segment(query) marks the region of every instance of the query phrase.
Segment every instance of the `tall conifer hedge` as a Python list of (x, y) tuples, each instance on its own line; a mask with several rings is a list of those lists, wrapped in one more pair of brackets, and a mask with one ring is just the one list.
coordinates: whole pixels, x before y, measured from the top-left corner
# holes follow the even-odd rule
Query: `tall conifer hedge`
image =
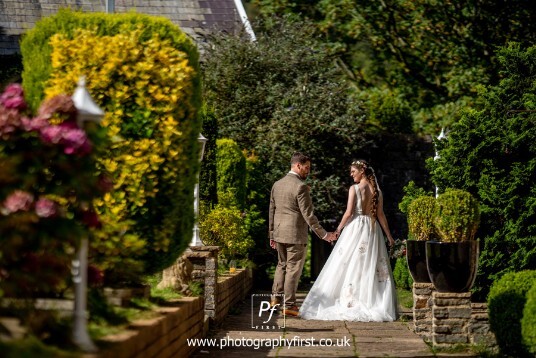
[(478, 273), (474, 288), (477, 299), (484, 300), (492, 283), (507, 272), (536, 269), (536, 53), (536, 45), (525, 49), (515, 43), (499, 51), (499, 59), (502, 65), (502, 79), (498, 85), (483, 89), (478, 101), (479, 107), (464, 111), (461, 119), (448, 133), (447, 139), (438, 144), (440, 159), (428, 161), (435, 184), (441, 189), (452, 187), (467, 190), (479, 200), (481, 211), (481, 222), (476, 237), (480, 239), (482, 245)]

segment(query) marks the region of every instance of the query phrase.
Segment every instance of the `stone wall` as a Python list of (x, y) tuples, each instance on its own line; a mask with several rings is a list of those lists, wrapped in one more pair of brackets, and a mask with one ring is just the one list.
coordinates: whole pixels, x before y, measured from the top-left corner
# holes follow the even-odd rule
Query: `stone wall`
[(413, 315), (414, 331), (427, 342), (431, 342), (432, 338), (432, 295), (434, 288), (431, 283), (419, 283), (413, 282)]
[(224, 275), (218, 278), (217, 289), (216, 288), (217, 295), (216, 314), (214, 319), (217, 324), (221, 323), (227, 315), (232, 307), (239, 302), (245, 299), (247, 294), (251, 291), (253, 284), (252, 273), (251, 269), (237, 269), (236, 273)]
[(197, 348), (188, 346), (187, 338), (203, 338), (204, 302), (203, 297), (187, 297), (179, 300), (168, 307), (159, 307), (160, 317), (152, 319), (135, 321), (131, 323), (128, 329), (118, 334), (107, 336), (102, 339), (105, 344), (111, 347), (96, 354), (86, 354), (84, 358), (120, 358), (143, 357), (187, 357)]
[(459, 344), (480, 344), (492, 349), (496, 348), (496, 339), (490, 328), (486, 303), (471, 303), (471, 292), (459, 293), (444, 293), (435, 291), (431, 283), (414, 283), (413, 288), (414, 305), (413, 310), (414, 331), (426, 341), (432, 343), (434, 347), (447, 347)]
[(432, 342), (434, 346), (447, 346), (455, 344), (468, 344), (470, 340), (469, 337), (471, 318), (471, 292), (461, 293), (449, 293), (433, 292), (432, 297)]
[(103, 340), (105, 344), (111, 347), (96, 354), (87, 354), (84, 358), (100, 358), (169, 357), (188, 357), (197, 347), (187, 345), (187, 338), (204, 338), (208, 330), (208, 324), (218, 324), (223, 321), (233, 306), (245, 298), (251, 290), (253, 285), (252, 271), (248, 269), (237, 269), (236, 272), (218, 276), (217, 271), (217, 259), (218, 247), (203, 247), (191, 247), (184, 255), (191, 261), (194, 267), (191, 277), (204, 285), (205, 297), (189, 298), (183, 298), (167, 307), (159, 307), (160, 317), (153, 319), (136, 321), (131, 324), (128, 329), (116, 335), (107, 336)]
[(480, 344), (489, 347), (497, 347), (496, 339), (494, 333), (491, 331), (489, 321), (486, 303), (472, 303), (471, 308), (472, 306), (471, 319), (469, 329), (469, 338), (471, 344)]
[(251, 290), (253, 285), (252, 272), (250, 269), (237, 269), (235, 273), (222, 275), (218, 278), (218, 255), (219, 247), (215, 246), (195, 246), (190, 248), (183, 254), (193, 265), (192, 279), (202, 284), (204, 288), (205, 304), (205, 314), (215, 323), (220, 323), (228, 313), (230, 308), (236, 303), (244, 299)]

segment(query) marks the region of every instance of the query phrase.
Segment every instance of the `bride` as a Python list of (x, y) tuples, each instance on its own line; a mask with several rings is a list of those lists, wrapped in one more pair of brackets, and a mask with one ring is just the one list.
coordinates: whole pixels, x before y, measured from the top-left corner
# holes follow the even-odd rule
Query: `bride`
[(365, 321), (392, 321), (396, 319), (396, 292), (382, 230), (386, 233), (390, 245), (394, 244), (383, 209), (383, 198), (373, 170), (365, 160), (359, 160), (352, 163), (350, 173), (355, 183), (349, 190), (347, 209), (335, 233), (340, 236), (331, 254), (299, 310), (302, 319)]

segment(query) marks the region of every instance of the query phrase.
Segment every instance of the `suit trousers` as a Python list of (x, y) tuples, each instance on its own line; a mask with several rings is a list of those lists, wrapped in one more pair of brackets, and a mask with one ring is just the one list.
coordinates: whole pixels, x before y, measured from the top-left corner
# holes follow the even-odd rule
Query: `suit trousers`
[(306, 253), (306, 244), (288, 244), (276, 242), (276, 247), (278, 255), (278, 263), (275, 272), (272, 290), (273, 295), (279, 295), (284, 294), (285, 298), (284, 306), (288, 307), (296, 304), (296, 293), (304, 265)]

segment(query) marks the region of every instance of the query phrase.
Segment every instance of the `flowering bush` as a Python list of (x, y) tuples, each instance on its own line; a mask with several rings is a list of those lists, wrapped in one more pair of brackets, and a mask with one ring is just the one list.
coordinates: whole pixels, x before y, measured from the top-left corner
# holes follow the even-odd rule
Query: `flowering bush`
[(78, 126), (76, 121), (77, 111), (70, 97), (60, 94), (43, 102), (36, 117), (31, 117), (24, 99), (22, 87), (16, 83), (8, 86), (0, 98), (0, 288), (5, 295), (26, 297), (38, 295), (56, 295), (70, 284), (70, 264), (81, 238), (91, 236), (91, 228), (101, 226), (92, 206), (92, 201), (105, 192), (101, 182), (106, 181), (104, 173), (98, 170), (95, 159), (96, 148), (102, 145), (102, 128), (96, 127), (88, 131)]
[(27, 33), (21, 45), (25, 70), (23, 74), (24, 86), (32, 91), (32, 99), (42, 96), (49, 98), (61, 93), (71, 91), (80, 74), (86, 76), (88, 88), (99, 105), (106, 112), (102, 124), (108, 129), (108, 137), (112, 143), (110, 150), (99, 157), (98, 164), (109, 172), (113, 180), (113, 190), (94, 202), (103, 225), (93, 244), (95, 262), (105, 271), (105, 281), (135, 281), (143, 268), (148, 274), (170, 266), (187, 246), (191, 238), (193, 221), (193, 191), (199, 167), (199, 145), (197, 141), (200, 125), (198, 113), (201, 97), (197, 51), (192, 41), (167, 19), (137, 14), (86, 14), (63, 10), (56, 15), (40, 21)]

